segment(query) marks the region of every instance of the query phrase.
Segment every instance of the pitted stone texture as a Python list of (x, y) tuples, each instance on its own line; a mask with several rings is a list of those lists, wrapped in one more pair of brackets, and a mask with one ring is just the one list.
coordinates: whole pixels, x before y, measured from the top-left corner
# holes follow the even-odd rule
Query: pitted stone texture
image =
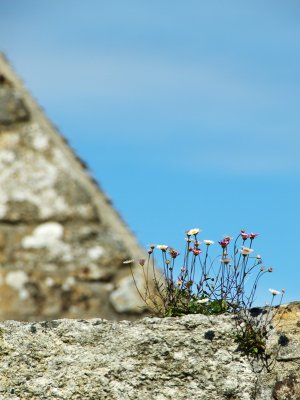
[[(61, 320), (43, 323), (26, 324), (7, 322), (1, 324), (0, 395), (1, 399), (102, 399), (127, 400), (131, 399), (184, 400), (189, 399), (210, 400), (231, 399), (252, 400), (254, 396), (257, 379), (247, 359), (236, 352), (236, 346), (232, 334), (232, 323), (228, 317), (210, 318), (199, 315), (180, 318), (154, 319), (149, 318), (133, 323), (126, 321), (115, 323), (97, 319), (87, 321)], [(215, 331), (215, 337), (212, 341), (205, 339), (205, 333), (208, 329)]]
[[(128, 252), (122, 243), (109, 231), (95, 223), (85, 226), (75, 221), (63, 224), (53, 221), (31, 227), (27, 225), (17, 226), (13, 225), (3, 226), (2, 231), (6, 245), (11, 249), (7, 252), (7, 247), (0, 249), (1, 268), (0, 273), (0, 319), (13, 319), (34, 320), (58, 318), (63, 315), (67, 317), (74, 318), (81, 316), (92, 317), (99, 315), (107, 315), (111, 318), (118, 318), (118, 311), (111, 304), (109, 297), (116, 287), (120, 273), (129, 275), (129, 271), (121, 262), (128, 256)], [(142, 300), (133, 291), (131, 294), (136, 304), (130, 302), (126, 311), (130, 313), (135, 311), (141, 312), (139, 308), (143, 306)]]
[[(99, 315), (116, 317), (114, 310), (110, 305), (108, 298), (109, 291), (100, 282), (112, 281), (112, 290), (116, 276), (124, 258), (128, 257), (128, 251), (122, 243), (108, 228), (102, 225), (92, 197), (79, 181), (71, 166), (64, 157), (61, 151), (36, 122), (8, 130), (2, 130), (0, 136), (0, 219), (1, 239), (0, 260), (0, 297), (1, 301), (0, 318), (33, 320), (49, 318), (86, 316), (91, 317)], [(102, 254), (95, 258), (95, 248), (102, 248)], [(89, 287), (88, 282), (94, 283)]]
[[(298, 376), (295, 382), (299, 385), (300, 371), (300, 302), (292, 302), (280, 306), (275, 313), (275, 317), (272, 323), (279, 335), (278, 342), (278, 352), (276, 357), (279, 362), (289, 365), (291, 363), (298, 367), (296, 377)], [(291, 376), (287, 376), (284, 374), (278, 374), (278, 381), (292, 382)], [(299, 400), (300, 398), (300, 393), (298, 390)]]
[(30, 117), (29, 111), (23, 100), (18, 92), (12, 86), (5, 76), (0, 73), (0, 125), (10, 125), (17, 122), (28, 121)]
[(76, 218), (88, 221), (97, 221), (98, 217), (90, 194), (82, 185), (61, 151), (55, 143), (45, 133), (38, 123), (30, 123), (14, 131), (2, 130), (0, 137), (0, 183), (2, 188), (0, 198), (0, 216), (3, 220), (23, 222), (32, 221), (43, 221), (51, 219), (58, 221), (64, 221)]
[[(31, 323), (8, 321), (0, 323), (0, 398), (4, 400), (41, 400), (45, 399), (76, 400), (184, 400), (188, 399), (203, 400), (294, 400), (300, 399), (299, 384), (300, 371), (295, 347), (291, 347), (289, 360), (280, 358), (280, 346), (275, 346), (283, 332), (274, 330), (267, 347), (273, 361), (277, 360), (270, 371), (261, 368), (262, 364), (241, 354), (235, 341), (236, 324), (232, 316), (226, 315), (208, 317), (201, 315), (190, 315), (179, 318), (147, 318), (133, 322), (127, 321), (115, 322), (98, 319), (84, 320), (60, 320)], [(299, 339), (299, 332), (285, 330), (288, 337), (292, 334)], [(299, 303), (290, 303), (290, 309), (299, 307)], [(284, 347), (292, 346), (289, 342)]]
[(285, 378), (281, 381), (277, 381), (275, 385), (275, 387), (273, 391), (273, 398), (276, 400), (291, 400), (300, 399), (300, 377), (293, 374), (292, 374)]

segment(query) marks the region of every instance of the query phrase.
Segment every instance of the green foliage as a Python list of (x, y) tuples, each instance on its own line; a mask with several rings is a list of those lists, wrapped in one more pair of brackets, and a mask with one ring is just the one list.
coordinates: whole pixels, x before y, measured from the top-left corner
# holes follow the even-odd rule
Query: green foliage
[[(258, 284), (262, 276), (274, 270), (262, 265), (263, 261), (260, 255), (255, 255), (252, 245), (258, 234), (241, 231), (234, 242), (230, 236), (226, 236), (218, 242), (219, 246), (217, 256), (211, 256), (211, 248), (215, 243), (211, 240), (203, 240), (204, 248), (200, 247), (202, 243), (198, 239), (199, 229), (194, 228), (186, 233), (186, 244), (182, 264), (175, 280), (174, 276), (176, 269), (175, 262), (179, 257), (179, 251), (167, 245), (150, 245), (148, 252), (148, 260), (139, 260), (138, 264), (142, 269), (146, 284), (143, 292), (138, 288), (132, 267), (131, 269), (133, 278), (140, 295), (145, 302), (155, 315), (162, 317), (175, 317), (193, 314), (215, 315), (225, 313), (233, 313), (236, 317), (237, 325), (236, 340), (239, 344), (239, 348), (244, 354), (259, 357), (265, 353), (267, 337), (272, 316), (270, 312), (275, 295), (281, 294), (281, 302), (284, 291), (280, 292), (273, 289), (269, 289), (272, 295), (272, 302), (265, 318), (254, 318), (249, 311), (253, 304)], [(157, 249), (160, 253), (162, 261), (162, 275), (158, 276), (155, 266), (154, 253)], [(134, 260), (124, 262), (131, 264)], [(234, 244), (231, 251), (230, 244)]]
[(182, 301), (177, 301), (168, 305), (164, 316), (169, 317), (183, 316), (184, 315), (193, 314), (216, 315), (225, 312), (226, 306), (226, 302), (219, 300), (215, 300), (205, 303), (198, 303), (205, 299), (200, 299), (194, 295), (189, 298), (184, 298), (180, 300)]
[[(237, 312), (244, 309), (251, 308), (259, 281), (264, 274), (272, 272), (272, 268), (267, 268), (262, 265), (263, 261), (260, 255), (255, 255), (252, 245), (258, 234), (254, 233), (247, 233), (242, 230), (234, 241), (230, 236), (226, 236), (217, 243), (217, 255), (210, 255), (215, 243), (211, 240), (199, 241), (198, 237), (200, 230), (196, 228), (186, 232), (186, 244), (180, 270), (176, 269), (176, 262), (181, 254), (175, 249), (166, 245), (150, 245), (148, 260), (139, 260), (139, 264), (143, 271), (147, 286), (144, 292), (140, 291), (140, 295), (156, 315), (163, 316), (178, 316), (192, 313), (215, 314), (227, 312)], [(155, 267), (154, 253), (158, 251), (160, 253), (162, 265), (162, 275), (158, 277)], [(155, 290), (150, 291), (151, 279)]]
[(244, 328), (237, 333), (235, 339), (239, 346), (239, 350), (245, 354), (256, 358), (263, 355), (266, 349), (267, 333), (266, 327), (264, 326), (257, 328), (254, 324), (248, 323)]

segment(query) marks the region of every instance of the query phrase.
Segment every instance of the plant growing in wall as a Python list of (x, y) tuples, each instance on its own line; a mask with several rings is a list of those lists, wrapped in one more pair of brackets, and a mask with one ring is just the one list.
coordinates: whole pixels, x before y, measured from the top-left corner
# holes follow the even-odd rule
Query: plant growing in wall
[[(199, 313), (207, 315), (226, 313), (234, 313), (236, 317), (238, 330), (236, 337), (242, 351), (253, 356), (259, 356), (265, 352), (265, 347), (271, 321), (273, 317), (272, 307), (275, 296), (281, 294), (280, 303), (284, 292), (279, 292), (270, 288), (272, 296), (272, 302), (267, 311), (261, 313), (259, 317), (253, 315), (251, 311), (259, 282), (264, 275), (273, 272), (272, 268), (264, 266), (261, 256), (254, 253), (253, 242), (257, 239), (258, 233), (247, 233), (242, 229), (235, 240), (229, 236), (223, 237), (216, 245), (214, 241), (207, 239), (199, 241), (200, 229), (195, 228), (187, 231), (185, 239), (186, 243), (183, 256), (173, 247), (166, 245), (150, 245), (148, 251), (148, 260), (141, 259), (137, 263), (143, 271), (145, 282), (144, 290), (138, 289), (133, 269), (131, 268), (133, 278), (140, 295), (154, 315), (165, 317), (172, 317)], [(158, 252), (160, 256), (162, 265), (161, 274), (156, 272), (154, 256)], [(124, 263), (134, 264), (135, 260), (129, 260)], [(211, 250), (217, 247), (217, 255)], [(183, 259), (181, 264), (177, 265), (180, 259)], [(155, 292), (150, 288), (155, 287)]]

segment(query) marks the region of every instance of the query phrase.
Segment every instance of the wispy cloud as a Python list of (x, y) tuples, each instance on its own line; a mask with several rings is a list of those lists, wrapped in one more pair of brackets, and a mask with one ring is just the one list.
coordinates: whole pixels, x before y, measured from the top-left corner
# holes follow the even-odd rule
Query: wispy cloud
[(264, 143), (259, 142), (259, 137), (263, 135), (256, 134), (250, 142), (242, 141), (235, 143), (231, 141), (230, 144), (224, 145), (217, 143), (222, 141), (222, 135), (216, 136), (214, 145), (208, 145), (204, 141), (200, 141), (193, 146), (186, 148), (181, 152), (181, 156), (174, 158), (170, 157), (167, 162), (178, 170), (201, 174), (208, 173), (224, 175), (228, 174), (237, 176), (245, 174), (256, 175), (260, 176), (265, 175), (276, 174), (283, 175), (288, 174), (299, 177), (300, 171), (299, 149), (300, 143), (300, 139), (288, 140), (282, 138), (274, 137), (274, 140), (267, 143), (267, 138), (265, 138)]
[(142, 99), (156, 97), (159, 102), (161, 98), (168, 98), (170, 102), (174, 101), (174, 96), (203, 99), (205, 101), (213, 101), (217, 104), (222, 103), (235, 102), (250, 106), (254, 104), (263, 106), (270, 105), (274, 102), (274, 88), (269, 85), (262, 86), (261, 82), (256, 82), (254, 76), (243, 79), (218, 65), (209, 62), (187, 63), (181, 60), (176, 61), (161, 57), (148, 57), (135, 54), (121, 53), (108, 55), (86, 52), (80, 55), (69, 53), (67, 57), (56, 57), (44, 55), (38, 62), (34, 62), (30, 54), (22, 55), (22, 65), (26, 67), (21, 70), (24, 77), (28, 76), (32, 84), (42, 92), (47, 92), (49, 98), (56, 98), (58, 92), (68, 101), (72, 101), (75, 92), (80, 96), (86, 96), (93, 98), (121, 101), (128, 99)]

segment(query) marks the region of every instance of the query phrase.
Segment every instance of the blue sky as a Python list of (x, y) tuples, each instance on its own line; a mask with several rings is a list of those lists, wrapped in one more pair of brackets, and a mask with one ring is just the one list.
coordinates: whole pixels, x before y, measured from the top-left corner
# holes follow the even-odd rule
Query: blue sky
[(257, 301), (269, 301), (268, 288), (287, 288), (286, 301), (300, 300), (300, 272), (298, 255), (300, 231), (299, 205), (300, 201), (300, 110), (300, 5), (298, 1), (219, 0), (159, 1), (45, 0), (0, 0), (0, 45), (31, 92), (75, 150), (88, 164), (92, 173), (109, 196), (142, 245), (150, 243), (165, 243), (180, 248), (184, 245), (184, 230), (194, 227), (203, 228), (202, 238), (217, 240), (224, 234), (236, 235), (240, 228), (261, 233), (254, 247), (263, 257), (265, 265), (274, 267), (274, 272), (261, 286)]

